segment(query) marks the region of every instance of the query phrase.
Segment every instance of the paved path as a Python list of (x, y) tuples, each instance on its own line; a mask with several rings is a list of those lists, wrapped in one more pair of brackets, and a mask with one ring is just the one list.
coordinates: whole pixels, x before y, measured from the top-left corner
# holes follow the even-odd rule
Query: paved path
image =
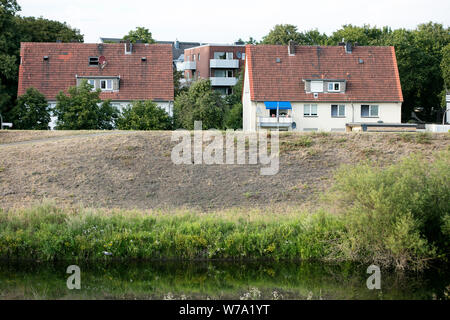
[(111, 135), (116, 135), (136, 133), (138, 131), (109, 131), (107, 132), (81, 134), (69, 135), (65, 136), (49, 137), (45, 138), (28, 140), (16, 142), (4, 143), (0, 143), (0, 148), (4, 147), (15, 146), (25, 144), (29, 144), (54, 141), (69, 139), (88, 137), (106, 136)]

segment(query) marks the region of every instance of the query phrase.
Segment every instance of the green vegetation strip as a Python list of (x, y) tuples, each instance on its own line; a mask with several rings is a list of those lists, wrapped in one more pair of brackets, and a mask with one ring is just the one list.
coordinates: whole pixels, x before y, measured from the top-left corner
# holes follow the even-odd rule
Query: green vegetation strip
[(421, 269), (426, 266), (427, 261), (438, 258), (446, 259), (450, 242), (450, 151), (445, 151), (427, 156), (416, 155), (384, 169), (370, 163), (340, 168), (336, 174), (334, 185), (324, 197), (324, 202), (331, 204), (313, 213), (299, 212), (292, 208), (280, 213), (240, 209), (211, 213), (178, 210), (173, 212), (153, 211), (149, 212), (76, 208), (64, 209), (47, 202), (31, 208), (0, 211), (0, 258), (13, 259), (21, 258), (43, 260), (84, 260), (117, 258), (128, 259), (275, 259), (314, 259), (318, 260), (372, 262), (384, 266)]

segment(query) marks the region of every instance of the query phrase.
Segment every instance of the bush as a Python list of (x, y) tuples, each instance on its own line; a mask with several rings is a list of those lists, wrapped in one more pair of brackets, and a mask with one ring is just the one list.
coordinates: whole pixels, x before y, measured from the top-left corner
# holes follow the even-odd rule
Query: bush
[(176, 128), (183, 128), (189, 130), (194, 130), (194, 121), (202, 121), (203, 129), (205, 130), (213, 128), (218, 129), (224, 129), (224, 115), (226, 110), (226, 106), (224, 101), (218, 92), (213, 91), (209, 80), (198, 80), (192, 84), (187, 92), (180, 93), (175, 99), (174, 108), (174, 120)]
[(131, 106), (126, 107), (122, 112), (117, 121), (117, 127), (121, 130), (170, 130), (172, 126), (172, 121), (167, 112), (159, 107), (153, 101), (134, 101)]
[(11, 110), (14, 128), (18, 129), (35, 130), (48, 130), (51, 119), (50, 110), (48, 103), (44, 95), (34, 88), (28, 88), (25, 94), (18, 98), (17, 105)]
[(88, 83), (85, 79), (79, 86), (69, 87), (69, 96), (66, 96), (62, 90), (57, 96), (57, 104), (54, 110), (55, 115), (57, 116), (56, 129), (69, 130), (107, 130), (114, 129), (116, 120), (119, 114), (119, 110), (111, 105), (110, 100), (101, 101), (100, 96), (101, 89), (92, 92), (93, 86)]
[(444, 151), (435, 154), (432, 162), (427, 161), (424, 155), (415, 155), (385, 169), (378, 168), (367, 163), (353, 167), (347, 166), (338, 171), (335, 177), (336, 181), (328, 197), (346, 219), (347, 231), (343, 233), (336, 251), (342, 258), (367, 262), (372, 262), (387, 266), (394, 265), (399, 268), (404, 268), (408, 265), (412, 265), (417, 268), (422, 268), (427, 259), (435, 257), (439, 254), (445, 254), (449, 240), (448, 225), (448, 214), (450, 210), (450, 181), (447, 176), (450, 171), (450, 151)]
[(232, 106), (232, 107), (227, 113), (225, 121), (225, 127), (228, 129), (235, 129), (233, 130), (242, 129), (243, 127), (243, 108), (242, 103), (236, 103), (236, 104)]

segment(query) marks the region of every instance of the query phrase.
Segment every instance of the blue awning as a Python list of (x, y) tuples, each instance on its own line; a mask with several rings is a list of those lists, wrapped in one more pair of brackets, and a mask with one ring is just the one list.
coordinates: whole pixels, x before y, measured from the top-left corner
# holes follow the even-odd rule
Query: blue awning
[(279, 105), (279, 109), (292, 109), (291, 104), (290, 102), (286, 101), (267, 101), (263, 103), (266, 105), (266, 109), (277, 109), (278, 104)]

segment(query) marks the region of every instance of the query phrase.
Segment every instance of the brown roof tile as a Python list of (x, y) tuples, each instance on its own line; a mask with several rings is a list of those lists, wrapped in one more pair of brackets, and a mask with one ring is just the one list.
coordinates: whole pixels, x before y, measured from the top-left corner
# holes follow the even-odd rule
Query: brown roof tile
[[(343, 46), (296, 46), (295, 56), (288, 56), (288, 46), (274, 45), (246, 45), (246, 55), (248, 62), (251, 100), (256, 101), (309, 101), (342, 102), (346, 101), (373, 102), (403, 102), (403, 98), (401, 88), (394, 48), (390, 47), (358, 46), (353, 48), (352, 53), (346, 53)], [(305, 93), (304, 79), (339, 79), (346, 80), (346, 93), (319, 93), (319, 97), (315, 100), (312, 93)], [(276, 58), (280, 58), (281, 62), (277, 63)], [(358, 63), (360, 58), (364, 63)]]
[[(69, 43), (21, 43), (21, 64), (19, 70), (19, 78), (18, 95), (24, 94), (27, 88), (34, 87), (44, 94), (48, 100), (54, 100), (59, 91), (66, 91), (71, 86), (76, 85), (76, 76), (82, 77), (87, 76), (120, 76), (120, 90), (116, 92), (102, 92), (100, 96), (103, 99), (109, 99), (121, 101), (138, 100), (155, 100), (170, 101), (174, 99), (173, 83), (172, 50), (171, 45), (161, 44), (134, 44), (132, 55), (125, 55), (124, 44), (102, 44), (103, 48), (100, 52), (97, 44)], [(108, 63), (103, 70), (96, 66), (88, 66), (90, 56), (104, 56)], [(141, 61), (141, 57), (147, 57), (146, 63)], [(44, 61), (43, 56), (49, 56), (48, 61)]]

